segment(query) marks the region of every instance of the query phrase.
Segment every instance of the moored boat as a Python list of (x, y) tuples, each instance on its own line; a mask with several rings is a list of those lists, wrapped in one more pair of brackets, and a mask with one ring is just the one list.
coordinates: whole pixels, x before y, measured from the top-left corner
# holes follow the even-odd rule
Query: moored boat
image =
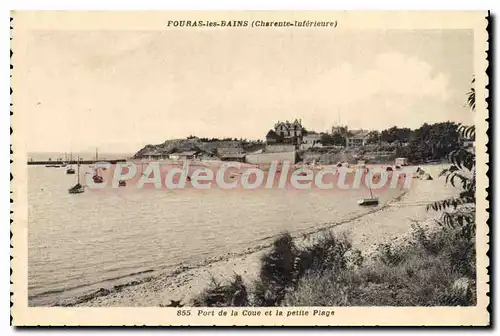
[[(94, 176), (92, 178), (95, 184), (96, 183), (103, 183), (104, 181), (103, 177), (100, 174), (99, 176), (99, 171), (96, 164), (95, 172)], [(96, 148), (96, 155), (95, 159), (97, 163), (98, 161), (98, 152)]]
[(84, 186), (79, 183), (76, 184), (76, 185), (69, 189), (68, 190), (70, 194), (74, 194), (83, 193), (84, 191)]
[(362, 198), (357, 201), (358, 205), (363, 206), (371, 206), (378, 205), (379, 203), (379, 198), (373, 196), (372, 190), (370, 186), (369, 185), (370, 197), (368, 198)]
[(68, 189), (68, 192), (71, 194), (76, 194), (83, 193), (84, 191), (84, 187), (80, 182), (80, 172), (79, 168), (80, 164), (79, 163), (80, 161), (78, 157), (77, 169), (78, 173), (77, 174), (77, 184), (74, 186)]
[(373, 197), (369, 198), (364, 198), (360, 199), (357, 201), (358, 205), (364, 206), (377, 205), (379, 204), (379, 200), (378, 197)]
[(96, 171), (96, 174), (92, 177), (95, 184), (96, 183), (103, 183), (104, 181), (102, 176), (100, 176)]

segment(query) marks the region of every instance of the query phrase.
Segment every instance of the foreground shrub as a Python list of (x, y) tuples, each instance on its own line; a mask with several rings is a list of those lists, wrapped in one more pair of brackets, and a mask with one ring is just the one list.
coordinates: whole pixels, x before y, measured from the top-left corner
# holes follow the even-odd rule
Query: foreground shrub
[(474, 240), (464, 236), (461, 228), (453, 229), (442, 228), (432, 232), (426, 231), (416, 223), (409, 241), (404, 245), (380, 245), (376, 254), (369, 262), (364, 262), (360, 251), (353, 249), (349, 240), (344, 236), (339, 237), (329, 233), (317, 236), (303, 247), (297, 246), (291, 236), (286, 233), (277, 238), (268, 252), (262, 256), (259, 276), (253, 284), (253, 293), (249, 294), (240, 276), (236, 276), (227, 284), (223, 285), (213, 280), (211, 285), (195, 301), (195, 306), (210, 306), (214, 307), (251, 305), (256, 306), (448, 306), (467, 306), (476, 304), (475, 259), (475, 247)]
[[(430, 234), (419, 231), (415, 233), (410, 244), (403, 246), (382, 245), (372, 262), (355, 269), (349, 267), (328, 269), (319, 274), (311, 273), (305, 275), (299, 282), (295, 291), (287, 295), (284, 301), (286, 305), (293, 306), (460, 306), (475, 305), (476, 300), (475, 268), (475, 248), (469, 241), (462, 239), (459, 230), (439, 230)], [(441, 247), (440, 252), (435, 248)]]
[(193, 306), (202, 307), (235, 307), (248, 306), (248, 295), (247, 290), (240, 275), (236, 274), (235, 275), (228, 284), (223, 285), (212, 278), (212, 281), (209, 287), (202, 292), (193, 302)]
[(299, 252), (293, 241), (293, 239), (289, 233), (284, 233), (274, 241), (270, 251), (261, 257), (261, 266), (259, 278), (255, 283), (255, 304), (258, 306), (274, 306), (279, 305), (285, 295), (286, 291), (296, 284), (296, 280), (298, 276), (298, 270), (296, 261)]
[(351, 274), (335, 274), (325, 273), (323, 274), (313, 274), (307, 275), (299, 281), (298, 285), (296, 290), (287, 294), (283, 302), (284, 306), (345, 306), (349, 305), (350, 299), (351, 284), (347, 281)]
[(261, 260), (262, 264), (259, 278), (255, 283), (255, 300), (254, 304), (257, 306), (279, 306), (287, 294), (294, 291), (300, 278), (307, 274), (321, 274), (327, 270), (334, 270), (339, 271), (346, 268), (348, 264), (352, 265), (361, 263), (360, 253), (355, 251), (349, 255), (347, 254), (352, 248), (351, 243), (344, 237), (337, 237), (330, 232), (326, 232), (315, 236), (313, 240), (308, 242), (305, 246), (300, 248), (296, 246), (290, 234), (286, 233), (282, 235), (275, 240), (271, 249)]
[(464, 233), (461, 227), (452, 229), (445, 228), (429, 233), (427, 232), (417, 224), (414, 223), (412, 232), (413, 242), (417, 243), (417, 247), (423, 248), (427, 252), (434, 255), (441, 255), (447, 259), (454, 271), (467, 277), (475, 279), (476, 275), (475, 271), (476, 265), (475, 234)]
[(359, 250), (353, 250), (350, 241), (344, 236), (338, 237), (329, 232), (317, 236), (303, 247), (297, 247), (290, 233), (284, 233), (275, 239), (269, 251), (261, 257), (261, 266), (258, 279), (253, 283), (254, 289), (251, 302), (245, 286), (240, 276), (236, 275), (228, 284), (222, 284), (213, 279), (209, 287), (202, 292), (193, 302), (193, 306), (207, 306), (214, 307), (252, 305), (257, 306), (278, 306), (282, 304), (285, 297), (296, 289), (299, 279), (308, 274), (314, 274), (318, 275), (324, 272), (333, 270), (340, 272), (344, 269), (351, 269), (362, 264), (363, 259)]
[(404, 262), (405, 256), (404, 251), (390, 244), (380, 244), (377, 249), (377, 258), (383, 265), (388, 266), (395, 266), (399, 265), (403, 260)]
[(300, 251), (298, 264), (299, 268), (299, 274), (302, 275), (307, 272), (312, 273), (321, 273), (327, 270), (339, 271), (345, 269), (348, 263), (347, 254), (352, 248), (351, 242), (344, 236), (338, 237), (329, 231), (315, 237), (313, 243)]

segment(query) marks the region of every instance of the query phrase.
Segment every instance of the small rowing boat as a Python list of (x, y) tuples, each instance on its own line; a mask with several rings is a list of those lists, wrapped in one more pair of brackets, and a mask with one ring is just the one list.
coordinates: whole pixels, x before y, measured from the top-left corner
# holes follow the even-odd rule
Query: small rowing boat
[(372, 206), (377, 205), (379, 204), (379, 200), (378, 197), (373, 197), (373, 195), (371, 187), (369, 186), (370, 193), (370, 197), (368, 198), (364, 198), (360, 199), (357, 201), (358, 205), (363, 206)]

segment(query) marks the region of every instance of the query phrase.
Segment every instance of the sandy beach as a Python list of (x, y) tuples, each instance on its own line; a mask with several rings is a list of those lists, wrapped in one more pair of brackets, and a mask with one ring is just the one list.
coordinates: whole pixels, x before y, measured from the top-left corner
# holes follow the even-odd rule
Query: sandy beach
[[(152, 274), (151, 277), (122, 286), (116, 286), (111, 289), (104, 289), (75, 301), (62, 304), (81, 306), (116, 306), (155, 306), (166, 305), (172, 300), (182, 300), (182, 304), (189, 304), (190, 300), (205, 288), (214, 276), (219, 282), (229, 278), (236, 273), (241, 275), (246, 283), (251, 284), (258, 274), (260, 256), (266, 251), (269, 243), (258, 246), (249, 246), (243, 253), (226, 255), (210, 259), (196, 265), (182, 266), (173, 272)], [(351, 239), (354, 247), (360, 250), (366, 256), (374, 252), (379, 244), (405, 240), (405, 236), (409, 234), (412, 224), (416, 221), (425, 226), (432, 226), (439, 213), (425, 210), (425, 204), (430, 202), (448, 197), (456, 193), (456, 189), (444, 185), (444, 180), (436, 178), (443, 166), (437, 165), (423, 167), (435, 180), (427, 180), (413, 179), (411, 188), (401, 196), (378, 208), (374, 211), (347, 222), (333, 223), (327, 226), (322, 227), (296, 238), (299, 241), (324, 230), (331, 230), (336, 233), (346, 233)]]

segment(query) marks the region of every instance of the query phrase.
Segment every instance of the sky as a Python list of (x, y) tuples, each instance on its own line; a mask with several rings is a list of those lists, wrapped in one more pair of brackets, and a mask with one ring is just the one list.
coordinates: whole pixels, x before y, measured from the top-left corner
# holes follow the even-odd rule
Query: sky
[(341, 30), (288, 28), (284, 29), (219, 29), (215, 30), (183, 29), (164, 31), (33, 31), (26, 43), (26, 63), (21, 70), (24, 80), (21, 94), (24, 112), (29, 116), (27, 150), (31, 152), (58, 151), (91, 151), (97, 147), (104, 152), (135, 152), (145, 145), (188, 136), (264, 139), (267, 132), (278, 121), (300, 119), (308, 130), (325, 131), (338, 124), (347, 124), (350, 129), (383, 129), (393, 126), (417, 128), (424, 123), (449, 121), (473, 124), (473, 114), (465, 105), (473, 73), (473, 32), (468, 30)]

